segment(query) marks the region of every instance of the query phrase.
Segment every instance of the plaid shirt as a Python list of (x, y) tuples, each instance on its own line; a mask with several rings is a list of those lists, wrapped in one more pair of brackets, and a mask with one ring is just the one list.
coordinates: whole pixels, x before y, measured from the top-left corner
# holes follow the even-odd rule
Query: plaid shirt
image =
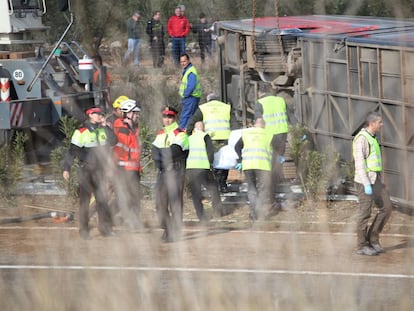
[[(365, 185), (374, 184), (376, 180), (378, 173), (373, 171), (368, 172), (366, 171), (367, 167), (366, 160), (370, 153), (370, 146), (368, 141), (363, 135), (359, 135), (355, 141), (354, 139), (353, 146), (353, 154), (355, 165), (355, 172), (354, 181), (361, 184)], [(374, 136), (364, 128), (360, 131), (365, 131), (372, 136)]]

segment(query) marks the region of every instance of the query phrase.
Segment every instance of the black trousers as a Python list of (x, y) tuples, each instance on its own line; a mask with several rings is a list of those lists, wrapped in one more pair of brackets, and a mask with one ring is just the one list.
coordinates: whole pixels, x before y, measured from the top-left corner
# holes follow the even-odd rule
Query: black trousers
[(248, 197), (250, 209), (252, 213), (256, 214), (259, 218), (263, 218), (266, 214), (265, 204), (268, 202), (270, 186), (271, 172), (263, 170), (249, 169), (251, 170), (245, 170), (244, 172), (248, 186)]
[(173, 240), (177, 238), (181, 235), (183, 211), (183, 196), (185, 177), (185, 167), (183, 166), (176, 169), (159, 171), (157, 176), (155, 196), (156, 209), (160, 225), (165, 231), (169, 237)]
[(272, 147), (272, 158), (271, 185), (270, 192), (271, 200), (274, 204), (275, 198), (275, 194), (277, 186), (284, 180), (283, 167), (279, 160), (279, 156), (284, 155), (287, 137), (287, 133), (283, 133), (279, 134), (273, 135), (272, 142), (271, 141)]
[(218, 184), (213, 174), (210, 170), (204, 169), (188, 169), (187, 174), (189, 178), (190, 189), (193, 203), (197, 216), (200, 220), (204, 220), (204, 208), (202, 202), (202, 186), (206, 187), (211, 196), (213, 208), (217, 211), (221, 209), (221, 201), (218, 188)]
[(117, 206), (119, 209), (123, 220), (126, 225), (131, 229), (138, 229), (142, 226), (140, 218), (140, 202), (141, 198), (140, 177), (140, 172), (131, 170), (126, 170), (122, 167), (118, 167), (117, 172), (117, 177), (114, 184), (116, 193)]
[(106, 181), (105, 172), (101, 169), (93, 169), (85, 167), (78, 170), (79, 188), (79, 197), (80, 201), (79, 210), (79, 232), (89, 232), (89, 207), (92, 194), (94, 195), (96, 203), (96, 211), (98, 215), (98, 229), (101, 234), (106, 235), (112, 230), (112, 222), (108, 204), (108, 185)]

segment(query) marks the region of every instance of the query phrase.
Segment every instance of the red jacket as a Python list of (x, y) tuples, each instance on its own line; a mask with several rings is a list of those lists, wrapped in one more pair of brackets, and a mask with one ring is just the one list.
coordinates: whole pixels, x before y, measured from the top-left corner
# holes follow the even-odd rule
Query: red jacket
[(188, 35), (190, 31), (190, 24), (187, 18), (184, 16), (176, 17), (178, 16), (174, 15), (169, 18), (167, 25), (167, 30), (170, 36), (173, 37), (184, 37)]
[(122, 167), (126, 170), (139, 171), (139, 173), (142, 169), (140, 163), (140, 155), (141, 151), (139, 141), (139, 132), (138, 128), (134, 129), (134, 130), (130, 128), (128, 124), (124, 123), (122, 118), (118, 118), (114, 123), (114, 132), (118, 139), (118, 143), (114, 147), (114, 153), (117, 165)]

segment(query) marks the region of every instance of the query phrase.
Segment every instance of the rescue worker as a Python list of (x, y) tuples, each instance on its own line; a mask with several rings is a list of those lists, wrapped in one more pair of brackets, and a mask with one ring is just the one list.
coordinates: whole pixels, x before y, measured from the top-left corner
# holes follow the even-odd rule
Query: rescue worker
[(182, 54), (180, 57), (180, 63), (183, 69), (180, 87), (179, 90), (179, 94), (181, 98), (182, 109), (181, 111), (179, 124), (182, 129), (186, 129), (188, 122), (190, 118), (195, 112), (198, 107), (200, 99), (202, 94), (201, 89), (200, 78), (196, 69), (190, 61), (190, 58), (188, 54)]
[[(218, 100), (218, 95), (212, 93), (207, 96), (207, 102), (199, 106), (198, 108), (190, 119), (187, 126), (187, 134), (190, 136), (194, 128), (194, 124), (199, 121), (204, 122), (205, 132), (209, 134), (215, 145), (215, 152), (221, 147), (227, 144), (231, 131), (231, 106)], [(228, 169), (214, 169), (214, 173), (218, 181), (221, 192), (227, 192), (227, 185)]]
[[(357, 254), (371, 256), (384, 252), (379, 240), (379, 236), (385, 225), (390, 217), (392, 210), (392, 206), (389, 194), (382, 181), (382, 160), (380, 146), (375, 135), (379, 133), (383, 125), (382, 116), (376, 112), (372, 112), (367, 115), (366, 122), (366, 127), (362, 129), (355, 137), (353, 141), (353, 156), (355, 164), (355, 172), (354, 179), (359, 201), (359, 207), (357, 219)], [(374, 202), (377, 208), (377, 212), (370, 226), (368, 226), (368, 222), (371, 216), (371, 207)]]
[(142, 230), (143, 226), (140, 219), (140, 174), (142, 170), (140, 162), (141, 151), (140, 147), (138, 122), (140, 109), (137, 105), (136, 100), (128, 99), (121, 103), (121, 109), (123, 117), (114, 121), (114, 132), (118, 141), (113, 150), (117, 169), (117, 174), (118, 178), (114, 184), (117, 198), (117, 205), (120, 209), (123, 220), (130, 229), (136, 231)]
[(249, 216), (250, 220), (264, 219), (267, 213), (265, 205), (269, 197), (269, 188), (271, 176), (271, 156), (272, 158), (271, 141), (272, 137), (265, 129), (265, 121), (261, 118), (256, 118), (254, 127), (246, 129), (242, 131), (242, 136), (235, 146), (235, 150), (239, 157), (238, 163), (235, 169), (242, 170), (245, 175), (248, 186), (248, 198), (250, 206), (250, 212)]
[(189, 138), (189, 152), (186, 164), (186, 168), (189, 179), (190, 188), (193, 204), (195, 208), (198, 219), (202, 222), (208, 221), (207, 217), (204, 213), (204, 208), (202, 202), (202, 185), (210, 192), (212, 204), (214, 210), (217, 215), (221, 215), (222, 208), (221, 205), (221, 201), (218, 189), (218, 185), (211, 170), (214, 159), (214, 149), (211, 138), (204, 130), (204, 125), (202, 121), (199, 121), (195, 123), (194, 133)]
[(182, 225), (183, 203), (183, 195), (185, 176), (185, 164), (188, 153), (188, 137), (184, 130), (180, 129), (177, 122), (177, 110), (171, 107), (165, 107), (162, 111), (162, 116), (163, 128), (158, 132), (156, 137), (152, 144), (152, 158), (158, 170), (156, 185), (156, 193), (155, 197), (156, 203), (156, 208), (161, 228), (164, 229), (162, 239), (166, 242), (173, 242), (180, 238)]
[(272, 147), (273, 151), (272, 156), (272, 177), (271, 181), (272, 187), (270, 192), (271, 196), (272, 204), (276, 204), (275, 198), (276, 186), (284, 179), (283, 175), (282, 166), (285, 161), (284, 155), (289, 125), (288, 122), (288, 117), (286, 105), (284, 98), (280, 96), (275, 96), (268, 91), (268, 87), (262, 84), (259, 88), (259, 99), (255, 107), (255, 118), (263, 118), (266, 124), (266, 131), (272, 136)]
[(70, 169), (74, 164), (75, 157), (79, 162), (78, 176), (79, 186), (79, 197), (80, 201), (79, 210), (79, 229), (80, 237), (84, 239), (89, 239), (89, 206), (92, 194), (94, 195), (96, 202), (96, 209), (98, 216), (98, 230), (104, 236), (108, 236), (113, 235), (111, 218), (108, 206), (106, 174), (108, 168), (111, 164), (108, 155), (110, 152), (110, 147), (115, 145), (117, 140), (113, 132), (107, 125), (101, 108), (97, 107), (93, 107), (86, 110), (88, 121), (80, 128), (74, 131), (72, 136), (69, 150), (63, 165), (63, 177), (67, 182), (70, 178)]
[(116, 119), (121, 118), (122, 118), (121, 103), (129, 99), (127, 96), (122, 95), (118, 97), (117, 97), (113, 103), (112, 104), (112, 109), (113, 107), (111, 114), (106, 118), (106, 122), (108, 126), (112, 129), (113, 127), (113, 125)]

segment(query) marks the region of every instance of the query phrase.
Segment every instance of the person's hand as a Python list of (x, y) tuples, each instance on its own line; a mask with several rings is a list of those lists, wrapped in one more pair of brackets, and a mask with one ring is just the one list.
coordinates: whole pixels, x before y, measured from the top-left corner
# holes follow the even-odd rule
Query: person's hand
[(62, 173), (64, 179), (67, 181), (69, 181), (70, 177), (70, 175), (69, 171), (63, 171), (63, 175)]
[(242, 163), (238, 163), (237, 165), (236, 163), (235, 169), (237, 169), (239, 171), (243, 170), (242, 169)]
[(285, 161), (285, 157), (282, 155), (280, 155), (278, 159), (280, 164), (283, 164)]
[(364, 191), (366, 195), (372, 195), (373, 193), (372, 186), (370, 185), (365, 185), (364, 187)]

